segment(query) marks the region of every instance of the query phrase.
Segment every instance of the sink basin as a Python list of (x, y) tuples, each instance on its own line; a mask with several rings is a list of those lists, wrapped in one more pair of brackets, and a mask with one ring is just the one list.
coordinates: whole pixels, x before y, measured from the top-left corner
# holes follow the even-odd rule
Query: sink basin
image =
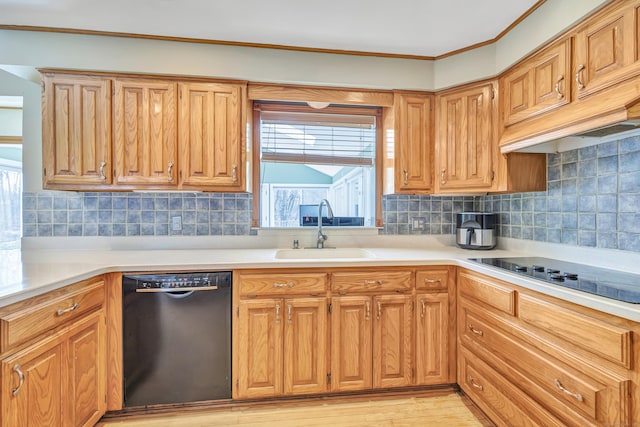
[(370, 251), (358, 248), (331, 248), (317, 249), (312, 248), (308, 249), (281, 249), (276, 251), (275, 259), (357, 259), (376, 258)]

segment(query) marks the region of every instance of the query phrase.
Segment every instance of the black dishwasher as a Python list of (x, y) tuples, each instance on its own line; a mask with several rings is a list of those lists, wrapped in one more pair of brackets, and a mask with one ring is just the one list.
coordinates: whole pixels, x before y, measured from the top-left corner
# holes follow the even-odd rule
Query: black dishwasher
[(217, 272), (123, 275), (123, 359), (124, 406), (129, 407), (225, 399), (231, 398), (231, 272)]

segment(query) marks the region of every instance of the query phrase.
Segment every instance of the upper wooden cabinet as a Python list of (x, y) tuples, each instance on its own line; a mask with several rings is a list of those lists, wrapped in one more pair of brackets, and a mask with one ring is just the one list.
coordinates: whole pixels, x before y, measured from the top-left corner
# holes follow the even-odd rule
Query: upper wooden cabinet
[(46, 73), (43, 76), (43, 100), (42, 104), (43, 126), (43, 183), (45, 188), (72, 188), (78, 185), (108, 185), (112, 183), (111, 138), (111, 82), (108, 78), (76, 75), (57, 75)]
[(142, 80), (116, 79), (114, 83), (115, 87), (114, 106), (114, 130), (115, 136), (114, 147), (116, 158), (116, 184), (122, 184), (148, 186), (173, 187), (178, 183), (177, 174), (177, 161), (176, 126), (177, 122), (176, 111), (176, 83), (157, 80)]
[(185, 189), (209, 191), (242, 191), (245, 186), (244, 162), (246, 83), (201, 81), (181, 81), (175, 78), (160, 79), (114, 75), (83, 75), (51, 70), (43, 70), (43, 140), (44, 188), (53, 189), (110, 191), (144, 189)]
[(237, 84), (195, 83), (179, 83), (180, 103), (179, 133), (180, 159), (180, 174), (183, 189), (190, 187), (216, 189), (220, 187), (242, 189), (244, 185), (240, 169), (242, 165), (243, 133), (245, 117), (242, 99), (244, 98), (245, 86)]
[(401, 92), (395, 92), (394, 97), (395, 123), (395, 168), (394, 183), (395, 191), (401, 193), (421, 193), (432, 192), (432, 159), (433, 131), (432, 127), (433, 117), (433, 95), (421, 93)]
[(435, 167), (436, 171), (435, 192), (462, 191), (490, 189), (494, 178), (493, 160), (496, 147), (492, 124), (494, 119), (494, 87), (492, 83), (485, 83), (438, 94), (436, 98), (436, 120)]
[(614, 85), (640, 72), (640, 59), (639, 55), (640, 39), (640, 32), (638, 28), (640, 13), (640, 6), (637, 1), (631, 2), (621, 2), (624, 6), (615, 9), (601, 16), (596, 17), (580, 28), (575, 37), (575, 92), (578, 99), (584, 98), (601, 90)]
[(558, 108), (570, 102), (571, 50), (571, 39), (567, 39), (550, 46), (531, 58), (520, 63), (501, 78), (500, 88), (502, 93), (504, 125), (508, 126)]

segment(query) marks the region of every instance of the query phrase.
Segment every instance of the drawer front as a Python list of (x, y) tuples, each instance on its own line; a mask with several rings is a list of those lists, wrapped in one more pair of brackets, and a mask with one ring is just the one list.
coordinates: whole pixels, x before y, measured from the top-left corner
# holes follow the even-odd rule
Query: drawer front
[(412, 287), (412, 271), (368, 271), (366, 272), (338, 272), (332, 274), (332, 291), (343, 293), (351, 292), (392, 291), (410, 291)]
[(459, 275), (458, 285), (461, 293), (465, 296), (471, 298), (477, 302), (481, 302), (507, 314), (514, 316), (516, 311), (516, 290), (489, 281), (485, 279), (467, 272), (461, 271)]
[(475, 356), (462, 347), (460, 353), (460, 368), (458, 382), (467, 395), (486, 412), (490, 415), (492, 420), (499, 425), (520, 426), (540, 426), (549, 427), (553, 426), (564, 427), (565, 424), (548, 413), (529, 397)]
[(240, 273), (237, 277), (239, 281), (240, 296), (244, 296), (253, 295), (257, 296), (268, 295), (299, 295), (320, 294), (326, 292), (327, 278), (327, 273)]
[(449, 273), (448, 269), (434, 269), (432, 270), (422, 270), (416, 272), (416, 289), (421, 290), (428, 290), (432, 289), (437, 290), (444, 290), (448, 289), (448, 285)]
[(594, 354), (628, 368), (632, 366), (632, 332), (628, 330), (590, 317), (584, 314), (552, 304), (531, 296), (520, 295), (519, 302), (519, 317), (525, 322), (559, 338), (561, 342), (568, 341)]
[(103, 304), (105, 299), (104, 280), (92, 283), (86, 287), (32, 307), (28, 307), (6, 314), (0, 318), (1, 347), (0, 352), (4, 352), (16, 346), (26, 342), (49, 330), (65, 324), (87, 312)]
[(610, 376), (589, 365), (577, 361), (570, 367), (541, 352), (525, 346), (519, 341), (510, 337), (511, 333), (536, 348), (536, 339), (530, 336), (525, 336), (514, 329), (510, 329), (510, 336), (494, 326), (500, 320), (494, 319), (490, 320), (474, 313), (466, 307), (462, 307), (463, 331), (463, 341), (473, 346), (472, 342), (484, 348), (507, 363), (536, 385), (532, 392), (537, 400), (552, 407), (559, 402), (561, 407), (568, 406), (585, 415), (592, 420), (618, 425), (627, 421), (628, 396), (630, 384), (628, 380)]

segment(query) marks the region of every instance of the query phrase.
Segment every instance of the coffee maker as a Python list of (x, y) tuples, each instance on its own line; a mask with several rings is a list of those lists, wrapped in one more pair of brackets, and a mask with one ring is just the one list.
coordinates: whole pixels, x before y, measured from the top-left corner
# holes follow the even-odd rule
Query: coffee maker
[(496, 214), (492, 213), (470, 212), (457, 213), (456, 222), (456, 243), (459, 247), (467, 249), (476, 249), (487, 250), (496, 247)]

